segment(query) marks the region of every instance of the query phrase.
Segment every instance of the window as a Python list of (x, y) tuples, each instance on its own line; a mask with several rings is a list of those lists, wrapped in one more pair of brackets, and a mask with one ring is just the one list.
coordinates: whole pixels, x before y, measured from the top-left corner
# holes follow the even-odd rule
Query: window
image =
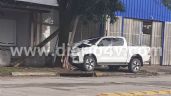
[(151, 21), (143, 21), (143, 29), (142, 30), (143, 34), (141, 34), (140, 42), (142, 42), (139, 44), (147, 46), (151, 46), (151, 40), (152, 36), (151, 38), (152, 34), (153, 26), (153, 22)]
[(106, 38), (102, 40), (101, 41), (98, 45), (99, 46), (111, 46), (112, 44), (111, 43), (111, 39), (110, 38)]
[(0, 30), (1, 28), (0, 37), (0, 45), (5, 46), (15, 46), (16, 44), (16, 21), (15, 20), (1, 19), (0, 20)]
[(100, 38), (96, 38), (94, 39), (88, 40), (90, 44), (94, 45)]
[(150, 21), (143, 21), (143, 31), (142, 29), (143, 33), (144, 34), (152, 34), (152, 22)]
[(121, 38), (112, 38), (112, 46), (123, 46), (124, 44), (124, 40)]

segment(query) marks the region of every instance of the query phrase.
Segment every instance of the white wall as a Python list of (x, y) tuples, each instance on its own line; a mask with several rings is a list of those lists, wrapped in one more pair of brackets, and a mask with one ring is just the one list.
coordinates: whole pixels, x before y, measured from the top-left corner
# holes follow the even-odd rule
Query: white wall
[[(43, 18), (43, 22), (42, 27), (41, 38), (40, 36), (41, 40), (39, 41), (43, 41), (44, 40), (56, 31), (59, 27), (59, 15), (58, 11), (54, 10), (49, 10), (52, 12), (48, 13), (41, 14), (44, 16), (42, 16)], [(55, 38), (51, 40), (45, 47), (47, 50), (47, 52), (53, 52), (54, 50), (54, 48), (56, 44), (56, 39), (58, 38)]]

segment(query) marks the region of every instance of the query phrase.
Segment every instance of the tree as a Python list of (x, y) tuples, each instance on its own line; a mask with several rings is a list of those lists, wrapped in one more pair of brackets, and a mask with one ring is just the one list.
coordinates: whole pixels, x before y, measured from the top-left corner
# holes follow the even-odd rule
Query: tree
[[(94, 21), (98, 22), (99, 21), (103, 18), (105, 20), (109, 18), (110, 18), (112, 24), (116, 20), (115, 13), (115, 12), (119, 11), (123, 11), (124, 9), (124, 8), (120, 0), (57, 0), (57, 1), (59, 5), (60, 23), (60, 28), (59, 39), (59, 43), (60, 47), (63, 43), (71, 45), (70, 44), (74, 43), (73, 42), (74, 38), (78, 23), (80, 20), (87, 21)], [(68, 40), (69, 34), (69, 32), (73, 32), (72, 33), (70, 40)]]
[(171, 0), (162, 0), (163, 4), (170, 9), (171, 9)]
[[(124, 8), (120, 0), (57, 0), (57, 1), (59, 5), (59, 12), (60, 24), (59, 29), (46, 39), (38, 45), (38, 47), (42, 47), (51, 40), (57, 35), (59, 36), (59, 46), (62, 46), (64, 42), (65, 45), (71, 45), (73, 42), (75, 34), (77, 27), (79, 21), (82, 20), (86, 22), (87, 21), (93, 21), (98, 22), (102, 20), (102, 18), (104, 22), (105, 21), (109, 18), (110, 18), (112, 24), (116, 20), (115, 13), (115, 12), (120, 11), (124, 11)], [(72, 32), (70, 40), (69, 39), (69, 32)]]
[[(63, 37), (60, 40), (61, 43), (68, 43), (67, 41), (68, 33), (73, 31), (75, 28), (79, 20), (82, 19), (86, 21), (90, 21), (90, 20), (94, 21), (98, 21), (102, 19), (100, 18), (106, 18), (107, 15), (109, 19), (110, 18), (111, 18), (111, 22), (115, 22), (113, 21), (117, 18), (115, 18), (115, 12), (118, 11), (123, 11), (123, 6), (120, 0), (57, 0), (58, 4), (59, 4), (60, 22), (60, 37)], [(74, 37), (70, 38), (73, 39), (73, 38)], [(73, 34), (74, 36), (74, 31)], [(75, 26), (72, 26), (73, 25)], [(71, 42), (72, 44), (72, 41)]]

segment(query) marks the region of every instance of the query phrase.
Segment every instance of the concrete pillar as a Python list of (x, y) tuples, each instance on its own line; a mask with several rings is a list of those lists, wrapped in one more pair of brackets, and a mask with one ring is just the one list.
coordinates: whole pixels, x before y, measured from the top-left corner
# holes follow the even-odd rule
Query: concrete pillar
[(6, 50), (0, 50), (0, 67), (2, 67), (9, 66), (11, 61), (11, 56), (10, 51)]

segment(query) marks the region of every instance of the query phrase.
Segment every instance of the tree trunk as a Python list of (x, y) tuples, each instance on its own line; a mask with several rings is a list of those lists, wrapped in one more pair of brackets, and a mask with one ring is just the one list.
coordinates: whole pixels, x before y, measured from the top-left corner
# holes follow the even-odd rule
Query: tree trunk
[(74, 27), (73, 28), (71, 37), (70, 42), (69, 44), (73, 44), (75, 36), (77, 29), (78, 24), (80, 19), (80, 16), (77, 16), (74, 23)]
[[(71, 26), (72, 20), (72, 16), (69, 16), (69, 15), (66, 10), (65, 10), (61, 8), (59, 11), (60, 22), (60, 26), (58, 27), (60, 27), (59, 40), (59, 45), (61, 48), (64, 44), (66, 46), (65, 49), (67, 49), (68, 42), (69, 38), (68, 40), (69, 34), (70, 31), (71, 33)], [(65, 59), (64, 60), (65, 56), (59, 57), (59, 55), (57, 59), (58, 67), (63, 67), (63, 66)], [(62, 51), (59, 53), (64, 53)], [(62, 50), (65, 51), (66, 54), (66, 50)]]
[(80, 16), (76, 16), (76, 18), (74, 20), (74, 24), (73, 29), (71, 35), (70, 33), (71, 37), (70, 35), (68, 39), (70, 40), (68, 40), (68, 44), (66, 52), (66, 56), (64, 58), (63, 67), (70, 70), (71, 68), (71, 64), (69, 63), (69, 59), (70, 51), (72, 44), (73, 44), (75, 35), (77, 28), (80, 18)]

